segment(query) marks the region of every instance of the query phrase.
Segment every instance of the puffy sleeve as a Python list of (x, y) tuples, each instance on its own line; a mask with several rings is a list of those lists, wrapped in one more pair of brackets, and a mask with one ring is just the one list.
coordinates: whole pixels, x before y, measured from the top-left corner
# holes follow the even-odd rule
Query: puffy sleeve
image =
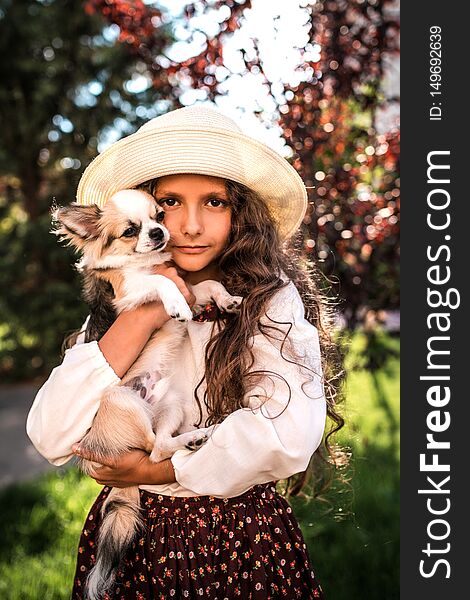
[[(289, 334), (281, 353), (283, 334), (273, 331), (274, 340), (266, 337), (260, 332), (254, 335), (252, 349), (255, 361), (250, 371), (268, 370), (246, 393), (245, 408), (235, 411), (216, 427), (206, 443), (195, 452), (179, 449), (171, 458), (177, 482), (197, 494), (221, 497), (233, 497), (245, 492), (253, 485), (286, 478), (307, 468), (310, 458), (321, 442), (325, 426), (326, 406), (323, 387), (318, 330), (304, 318), (304, 306), (294, 283), (290, 282), (271, 299), (261, 324), (272, 324), (269, 318), (284, 323), (276, 327)], [(300, 365), (294, 364), (292, 356), (287, 350), (289, 341)]]
[(62, 363), (53, 370), (47, 380), (37, 393), (27, 418), (26, 431), (36, 449), (52, 464), (58, 466), (62, 465), (74, 457), (71, 448), (73, 443), (80, 441), (92, 424), (95, 415), (98, 410), (101, 396), (108, 386), (117, 384), (120, 380), (106, 360), (96, 341), (84, 343), (84, 333), (80, 333), (75, 345), (66, 351)]

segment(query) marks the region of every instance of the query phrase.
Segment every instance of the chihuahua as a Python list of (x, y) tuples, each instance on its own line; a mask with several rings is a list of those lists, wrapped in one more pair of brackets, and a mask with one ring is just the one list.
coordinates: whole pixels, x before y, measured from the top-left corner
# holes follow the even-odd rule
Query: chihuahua
[[(171, 319), (153, 334), (140, 354), (118, 385), (111, 386), (105, 391), (92, 425), (80, 443), (82, 449), (96, 458), (97, 463), (78, 458), (79, 467), (86, 473), (102, 459), (113, 459), (134, 448), (139, 448), (149, 453), (152, 461), (157, 462), (169, 457), (179, 448), (198, 449), (208, 438), (212, 427), (179, 433), (180, 428), (187, 429), (191, 416), (187, 400), (178, 390), (177, 364), (179, 350), (186, 333), (186, 324), (201, 306), (213, 300), (223, 312), (238, 312), (243, 298), (230, 295), (220, 282), (210, 280), (188, 287), (196, 297), (196, 304), (192, 311), (173, 280), (154, 272), (154, 267), (172, 259), (172, 255), (164, 250), (171, 236), (164, 225), (164, 212), (152, 196), (143, 191), (133, 189), (116, 192), (104, 206), (71, 204), (65, 207), (53, 207), (53, 233), (82, 254), (77, 266), (83, 280), (83, 294), (90, 310), (85, 333), (85, 342), (98, 341), (121, 311), (131, 309), (148, 302), (160, 300)], [(103, 518), (98, 539), (96, 562), (87, 579), (86, 595), (89, 600), (98, 600), (113, 584), (118, 565), (135, 535), (142, 527), (139, 488), (134, 487), (112, 489), (102, 507)], [(144, 377), (148, 377), (151, 372), (157, 380), (151, 398), (145, 400), (139, 392)]]

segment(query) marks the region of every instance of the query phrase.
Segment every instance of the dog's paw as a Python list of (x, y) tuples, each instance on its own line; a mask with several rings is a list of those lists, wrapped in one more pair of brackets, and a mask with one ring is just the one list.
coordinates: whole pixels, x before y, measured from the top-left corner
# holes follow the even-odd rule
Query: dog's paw
[(198, 433), (197, 430), (194, 434), (193, 438), (186, 443), (185, 446), (188, 450), (195, 451), (199, 449), (204, 443), (206, 443), (209, 438), (209, 436), (205, 433)]
[(217, 302), (218, 307), (223, 311), (230, 313), (235, 313), (239, 312), (244, 297), (236, 296), (229, 296), (218, 301)]
[(174, 319), (178, 321), (178, 322), (185, 323), (191, 320), (192, 320), (192, 315), (191, 318), (190, 318), (185, 315), (181, 315), (180, 313), (176, 313), (170, 315), (172, 319)]
[(187, 302), (168, 302), (164, 303), (165, 310), (170, 317), (177, 320), (181, 322), (186, 322), (192, 320), (193, 316), (192, 309), (185, 303)]

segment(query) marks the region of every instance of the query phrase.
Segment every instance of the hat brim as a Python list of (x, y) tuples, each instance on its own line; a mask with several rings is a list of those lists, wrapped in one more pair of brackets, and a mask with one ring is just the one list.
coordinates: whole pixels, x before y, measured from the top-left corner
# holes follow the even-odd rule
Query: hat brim
[(307, 194), (303, 181), (294, 168), (282, 157), (263, 143), (241, 133), (219, 129), (186, 127), (167, 127), (163, 130), (141, 130), (122, 139), (112, 145), (91, 162), (82, 175), (77, 192), (77, 202), (81, 204), (96, 204), (102, 208), (112, 194), (123, 189), (127, 189), (154, 178), (177, 174), (189, 173), (221, 177), (242, 183), (260, 195), (266, 202), (277, 225), (281, 239), (287, 239), (298, 230), (308, 206)]

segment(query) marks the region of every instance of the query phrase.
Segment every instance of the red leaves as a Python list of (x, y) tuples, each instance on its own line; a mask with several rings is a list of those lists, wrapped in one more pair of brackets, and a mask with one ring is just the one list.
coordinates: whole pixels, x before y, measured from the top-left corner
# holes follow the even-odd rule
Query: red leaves
[[(398, 160), (399, 154), (399, 131), (378, 137), (372, 125), (383, 75), (384, 54), (398, 52), (398, 23), (391, 0), (378, 0), (372, 4), (361, 0), (319, 0), (306, 8), (310, 13), (309, 41), (305, 49), (306, 62), (298, 69), (305, 71), (305, 80), (294, 88), (285, 87), (286, 101), (279, 109), (279, 121), (287, 143), (294, 152), (292, 162), (309, 186), (316, 185), (315, 193), (309, 192), (314, 203), (305, 218), (309, 239), (318, 237), (316, 244), (306, 245), (306, 251), (329, 257), (323, 265), (330, 273), (334, 265), (340, 271), (344, 294), (352, 304), (363, 302), (366, 295), (373, 293), (364, 283), (381, 260), (382, 273), (385, 268), (383, 258), (385, 250), (392, 263), (398, 252), (399, 202)], [(186, 5), (184, 15), (189, 24), (192, 17), (225, 7), (231, 8), (216, 35), (207, 39), (206, 46), (200, 54), (178, 63), (166, 60), (164, 69), (158, 60), (171, 40), (167, 40), (161, 12), (138, 0), (88, 0), (84, 6), (88, 14), (99, 12), (110, 22), (120, 26), (120, 40), (142, 59), (151, 74), (154, 86), (164, 97), (178, 101), (181, 80), (195, 89), (204, 90), (212, 101), (219, 93), (219, 84), (215, 76), (216, 67), (224, 64), (223, 47), (225, 39), (239, 28), (243, 11), (251, 6), (251, 1), (217, 1), (199, 0)], [(264, 78), (269, 90), (270, 84), (264, 73), (257, 46), (257, 40), (253, 40), (255, 56), (241, 52), (247, 72), (259, 72)], [(307, 48), (319, 48), (311, 61)]]
[(164, 21), (161, 11), (145, 4), (140, 0), (87, 0), (85, 10), (88, 14), (101, 13), (108, 22), (120, 26), (119, 41), (127, 45), (131, 51), (138, 55), (147, 66), (155, 88), (166, 92), (168, 97), (177, 101), (181, 92), (178, 75), (184, 74), (185, 82), (195, 89), (204, 89), (212, 100), (217, 94), (218, 82), (211, 71), (215, 66), (223, 65), (222, 41), (223, 35), (229, 35), (238, 29), (243, 9), (251, 7), (251, 0), (236, 2), (210, 2), (203, 0), (187, 4), (184, 10), (184, 16), (188, 20), (200, 12), (215, 10), (227, 5), (231, 10), (227, 18), (221, 22), (219, 34), (207, 40), (207, 46), (199, 55), (178, 63), (172, 62), (163, 68), (156, 59), (162, 55), (171, 42), (162, 26)]
[(344, 3), (333, 0), (327, 0), (311, 7), (310, 45), (319, 44), (321, 48), (320, 62), (305, 62), (306, 67), (315, 68), (315, 78), (285, 92), (293, 92), (280, 112), (280, 123), (287, 143), (294, 151), (294, 164), (308, 185), (312, 183), (317, 186), (310, 196), (314, 202), (305, 219), (309, 229), (307, 238), (316, 238), (316, 244), (306, 244), (305, 249), (321, 259), (325, 271), (330, 274), (334, 269), (340, 276), (343, 294), (355, 311), (360, 304), (371, 302), (378, 293), (374, 272), (390, 273), (389, 290), (396, 290), (395, 272), (398, 259), (399, 211), (399, 181), (398, 177), (399, 131), (395, 130), (379, 137), (368, 123), (379, 103), (378, 90), (382, 80), (384, 52), (393, 52), (399, 47), (396, 38), (397, 24), (385, 14), (386, 0), (380, 1), (366, 10), (359, 0)]
[(118, 25), (120, 29), (120, 33), (119, 40), (137, 48), (142, 43), (149, 43), (155, 36), (155, 22), (161, 22), (161, 17), (162, 13), (157, 9), (146, 5), (140, 0), (87, 0), (85, 7), (85, 11), (89, 14), (96, 13), (100, 13), (111, 23)]

